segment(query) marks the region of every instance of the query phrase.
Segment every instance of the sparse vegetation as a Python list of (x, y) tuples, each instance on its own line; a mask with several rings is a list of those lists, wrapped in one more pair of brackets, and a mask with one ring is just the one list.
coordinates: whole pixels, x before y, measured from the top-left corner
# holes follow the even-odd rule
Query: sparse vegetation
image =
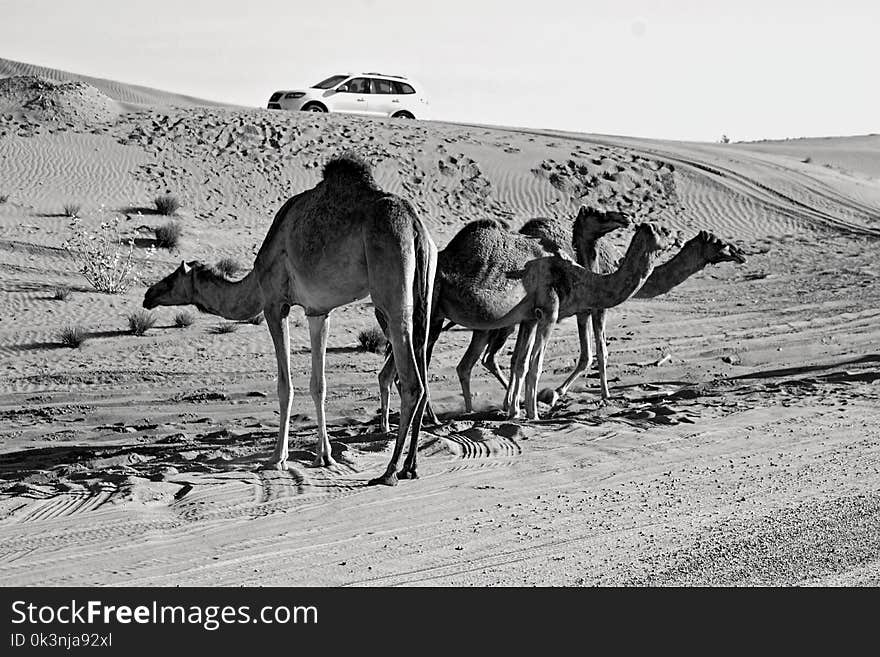
[(264, 317), (263, 313), (260, 313), (246, 320), (248, 324), (257, 325), (261, 325), (264, 321)]
[(180, 207), (181, 207), (179, 202), (175, 196), (169, 194), (157, 196), (154, 200), (157, 212), (162, 215), (169, 216), (176, 214)]
[(801, 160), (802, 163), (811, 163), (812, 161), (812, 159), (809, 155)]
[(66, 301), (69, 296), (71, 291), (69, 287), (65, 286), (56, 286), (53, 291), (53, 299), (60, 301)]
[(59, 333), (59, 339), (62, 345), (71, 348), (79, 348), (86, 340), (87, 336), (85, 331), (82, 327), (76, 326), (65, 326)]
[(226, 257), (216, 263), (213, 268), (216, 273), (226, 278), (229, 278), (233, 276), (243, 268), (239, 264), (234, 258)]
[(178, 222), (172, 221), (154, 229), (156, 244), (159, 248), (174, 249), (178, 247), (182, 232), (182, 228)]
[(139, 280), (136, 263), (132, 260), (134, 240), (122, 238), (119, 231), (120, 217), (115, 217), (101, 223), (99, 228), (92, 230), (84, 229), (79, 222), (73, 222), (74, 235), (63, 244), (65, 248), (75, 261), (78, 270), (97, 291), (114, 294), (123, 292)]
[(224, 324), (218, 325), (210, 329), (210, 332), (214, 334), (225, 334), (235, 332), (238, 328), (238, 324), (232, 323), (228, 323)]
[(67, 217), (74, 218), (78, 218), (81, 211), (81, 205), (76, 203), (68, 203), (63, 206), (63, 215)]
[(367, 329), (361, 330), (358, 334), (358, 340), (362, 349), (374, 353), (381, 353), (384, 349), (387, 341), (383, 332), (379, 327), (374, 326)]
[(194, 320), (194, 316), (188, 311), (181, 311), (174, 315), (174, 325), (179, 328), (184, 328), (189, 326), (193, 324)]
[(723, 134), (720, 139), (718, 143), (726, 144), (730, 143), (730, 138), (725, 134)]
[(128, 320), (130, 331), (133, 335), (142, 336), (151, 328), (155, 325), (156, 319), (153, 313), (143, 310), (139, 310), (132, 313), (128, 316)]
[(5, 194), (1, 195), (0, 196), (0, 205), (4, 204), (8, 201), (9, 197), (9, 195)]

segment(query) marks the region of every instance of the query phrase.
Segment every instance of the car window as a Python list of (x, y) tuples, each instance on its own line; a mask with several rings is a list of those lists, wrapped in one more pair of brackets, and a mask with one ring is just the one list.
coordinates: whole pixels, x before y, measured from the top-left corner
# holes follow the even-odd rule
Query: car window
[(399, 93), (394, 90), (394, 84), (391, 80), (377, 79), (372, 79), (374, 93), (381, 94), (390, 94)]
[(416, 93), (414, 89), (409, 85), (405, 83), (395, 81), (393, 84), (395, 88), (395, 93), (400, 94), (412, 94)]
[(312, 86), (312, 88), (323, 89), (329, 89), (335, 86), (344, 80), (349, 76), (346, 75), (334, 75)]
[(367, 78), (354, 78), (347, 83), (349, 93), (366, 94), (371, 93), (370, 88), (370, 80)]

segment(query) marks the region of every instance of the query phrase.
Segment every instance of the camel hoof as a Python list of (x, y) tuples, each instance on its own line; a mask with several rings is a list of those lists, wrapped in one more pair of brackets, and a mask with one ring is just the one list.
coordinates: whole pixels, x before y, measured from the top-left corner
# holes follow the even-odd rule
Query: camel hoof
[(337, 463), (331, 456), (327, 455), (322, 456), (318, 455), (311, 464), (311, 467), (317, 468), (322, 467), (332, 467), (337, 465)]
[(390, 423), (386, 424), (380, 424), (379, 429), (380, 433), (390, 433), (391, 431)]
[(512, 410), (508, 411), (508, 419), (511, 420), (517, 420), (522, 419), (522, 414), (520, 410), (516, 409), (517, 410)]
[(415, 468), (406, 469), (406, 468), (398, 472), (397, 475), (398, 479), (407, 479), (414, 480), (419, 478), (419, 477)]
[(379, 485), (392, 486), (396, 486), (398, 483), (398, 479), (397, 474), (393, 471), (387, 472), (383, 475), (379, 477), (369, 480), (368, 485), (371, 486)]
[(537, 397), (538, 401), (545, 404), (549, 406), (554, 406), (558, 401), (560, 397), (557, 390), (549, 388), (545, 388), (540, 391)]
[(283, 459), (274, 459), (268, 463), (268, 468), (279, 471), (287, 471), (287, 459), (285, 458)]

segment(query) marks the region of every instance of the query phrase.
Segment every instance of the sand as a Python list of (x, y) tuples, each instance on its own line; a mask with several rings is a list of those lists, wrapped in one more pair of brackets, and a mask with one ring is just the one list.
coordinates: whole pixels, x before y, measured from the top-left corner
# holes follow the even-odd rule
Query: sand
[[(306, 585), (879, 584), (880, 580), (880, 353), (880, 257), (880, 136), (866, 136), (725, 145), (244, 109), (0, 60), (0, 199), (0, 305), (0, 585)], [(293, 386), (292, 455), (287, 472), (266, 471), (277, 428), (274, 355), (265, 325), (240, 323), (228, 334), (214, 331), (228, 321), (195, 312), (192, 326), (176, 328), (173, 308), (156, 309), (157, 325), (141, 337), (128, 334), (127, 314), (139, 309), (146, 284), (168, 273), (184, 258), (212, 263), (227, 256), (249, 267), (277, 208), (291, 195), (314, 185), (327, 158), (350, 149), (373, 161), (380, 185), (411, 200), (440, 248), (469, 220), (495, 218), (515, 229), (532, 216), (573, 217), (581, 203), (623, 210), (640, 220), (658, 221), (688, 238), (703, 228), (737, 244), (749, 255), (747, 264), (710, 266), (662, 298), (630, 301), (609, 313), (611, 404), (597, 404), (597, 379), (591, 375), (537, 422), (508, 423), (498, 409), (504, 391), (480, 368), (472, 381), (477, 412), (464, 415), (455, 368), (470, 334), (453, 328), (439, 340), (430, 374), (432, 398), (445, 424), (426, 428), (421, 438), (421, 479), (391, 488), (365, 486), (386, 465), (392, 443), (377, 428), (379, 356), (358, 350), (357, 333), (375, 323), (368, 299), (333, 312), (329, 339), (327, 412), (337, 469), (313, 469), (314, 409), (308, 393), (308, 330), (300, 308), (291, 312)], [(62, 207), (80, 204), (79, 224), (92, 227), (115, 215), (131, 238), (144, 280), (121, 295), (93, 292), (62, 247), (74, 230)], [(542, 385), (559, 385), (578, 356), (572, 318), (560, 324), (548, 351)], [(181, 247), (148, 255), (153, 229), (169, 220), (153, 211), (153, 197), (166, 192), (180, 199)], [(58, 332), (66, 325), (80, 325), (91, 337), (77, 350), (59, 345)], [(52, 298), (58, 285), (72, 289), (66, 301)], [(624, 247), (631, 232), (614, 237)]]

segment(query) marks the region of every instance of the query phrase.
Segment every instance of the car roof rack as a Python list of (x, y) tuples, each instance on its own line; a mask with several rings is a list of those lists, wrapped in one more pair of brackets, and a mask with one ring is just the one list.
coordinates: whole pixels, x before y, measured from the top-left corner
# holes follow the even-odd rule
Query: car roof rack
[(362, 75), (380, 75), (386, 77), (401, 79), (407, 79), (406, 76), (387, 74), (375, 71), (371, 72), (366, 72)]

